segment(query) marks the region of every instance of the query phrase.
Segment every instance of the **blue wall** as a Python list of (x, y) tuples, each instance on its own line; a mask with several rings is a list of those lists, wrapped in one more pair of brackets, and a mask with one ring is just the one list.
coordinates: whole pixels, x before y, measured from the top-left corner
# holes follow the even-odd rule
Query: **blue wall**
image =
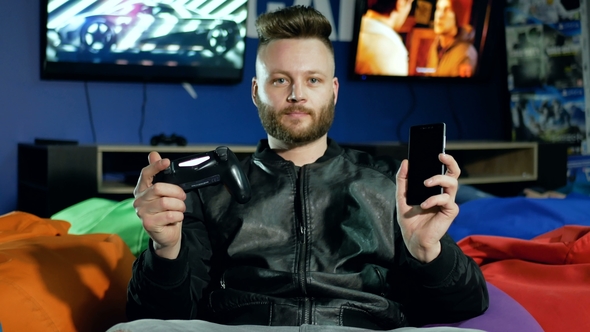
[[(446, 121), (449, 140), (506, 140), (506, 123), (508, 116), (505, 100), (505, 55), (503, 39), (496, 43), (494, 74), (489, 81), (469, 84), (443, 84), (419, 82), (359, 82), (348, 79), (347, 70), (351, 43), (347, 41), (335, 41), (337, 72), (341, 85), (335, 120), (330, 136), (341, 142), (354, 143), (404, 140), (411, 123)], [(78, 140), (81, 144), (94, 144), (83, 82), (55, 81), (40, 81), (39, 76), (39, 0), (0, 1), (0, 100), (0, 214), (15, 210), (17, 202), (17, 142), (33, 142), (34, 138), (48, 138)], [(191, 144), (207, 143), (254, 144), (265, 135), (259, 123), (257, 112), (250, 99), (251, 79), (254, 75), (255, 39), (249, 38), (247, 44), (246, 67), (243, 83), (227, 86), (194, 85), (198, 98), (193, 100), (180, 84), (148, 84), (146, 110), (141, 143), (139, 131), (144, 85), (137, 83), (112, 83), (92, 82), (88, 84), (97, 144), (148, 144), (151, 136), (160, 133), (175, 133), (185, 136)], [(340, 3), (349, 4), (351, 0), (313, 0), (314, 5), (331, 5), (334, 13), (338, 14)], [(268, 0), (259, 0), (254, 6), (258, 13), (266, 11)], [(503, 24), (496, 24), (496, 35), (503, 37)], [(287, 5), (293, 4), (293, 0), (285, 0)], [(340, 24), (338, 17), (334, 17), (335, 24)]]

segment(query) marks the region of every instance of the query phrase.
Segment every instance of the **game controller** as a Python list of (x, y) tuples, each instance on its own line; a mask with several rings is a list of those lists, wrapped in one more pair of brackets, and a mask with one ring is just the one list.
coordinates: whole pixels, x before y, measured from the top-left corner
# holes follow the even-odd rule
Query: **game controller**
[(251, 196), (251, 190), (249, 181), (242, 169), (239, 160), (231, 150), (225, 146), (219, 146), (215, 150), (204, 153), (195, 154), (177, 159), (171, 162), (170, 166), (156, 175), (153, 180), (153, 183), (162, 182), (170, 183), (178, 185), (186, 191), (217, 184), (223, 184), (228, 191), (237, 202), (243, 204), (249, 201)]

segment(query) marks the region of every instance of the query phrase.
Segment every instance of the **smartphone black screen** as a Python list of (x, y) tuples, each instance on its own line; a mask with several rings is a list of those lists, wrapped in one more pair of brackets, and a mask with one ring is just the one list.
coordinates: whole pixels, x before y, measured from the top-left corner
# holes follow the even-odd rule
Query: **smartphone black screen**
[(427, 179), (435, 175), (444, 174), (444, 166), (440, 161), (438, 157), (439, 153), (444, 153), (446, 136), (446, 127), (445, 123), (436, 123), (430, 124), (411, 126), (410, 131), (408, 149), (408, 157), (409, 163), (408, 172), (407, 205), (419, 205), (424, 201), (430, 197), (442, 193), (442, 189), (440, 186), (430, 187), (425, 187), (424, 182)]

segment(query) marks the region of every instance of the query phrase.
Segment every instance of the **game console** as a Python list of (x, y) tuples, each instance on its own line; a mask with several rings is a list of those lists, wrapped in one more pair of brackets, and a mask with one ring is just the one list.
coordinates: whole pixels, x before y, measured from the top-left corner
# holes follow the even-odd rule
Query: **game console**
[(174, 134), (168, 136), (164, 134), (158, 134), (160, 135), (156, 135), (151, 138), (150, 143), (152, 146), (163, 145), (169, 145), (186, 146), (187, 144), (187, 139), (182, 136)]
[(153, 179), (153, 183), (164, 182), (179, 185), (185, 192), (207, 186), (219, 184), (223, 184), (228, 191), (237, 202), (243, 204), (249, 202), (251, 195), (251, 190), (249, 181), (242, 169), (239, 161), (235, 154), (226, 146), (219, 146), (215, 150), (203, 153), (195, 154), (177, 159), (172, 161), (169, 167), (157, 174)]

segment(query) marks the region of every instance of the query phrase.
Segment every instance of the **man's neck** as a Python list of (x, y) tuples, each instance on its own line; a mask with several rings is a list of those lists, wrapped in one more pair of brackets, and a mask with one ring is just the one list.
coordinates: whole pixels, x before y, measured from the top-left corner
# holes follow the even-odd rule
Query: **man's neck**
[[(379, 21), (383, 23), (393, 29), (396, 22), (396, 18), (394, 17), (397, 15), (385, 15), (370, 9), (365, 13), (366, 17), (374, 19)], [(392, 13), (395, 14), (397, 13)]]
[(454, 43), (456, 38), (458, 38), (459, 29), (456, 27), (451, 30), (444, 33), (439, 36), (440, 44), (443, 49), (445, 49), (450, 46)]
[(455, 36), (453, 35), (441, 35), (439, 41), (440, 39), (440, 46), (444, 49), (445, 49), (454, 43), (455, 39)]
[(268, 138), (268, 142), (271, 149), (272, 149), (280, 156), (284, 159), (292, 162), (297, 166), (301, 166), (315, 162), (318, 159), (323, 156), (327, 148), (327, 135), (324, 136), (312, 142), (307, 143), (303, 145), (294, 145), (280, 141), (270, 136)]

